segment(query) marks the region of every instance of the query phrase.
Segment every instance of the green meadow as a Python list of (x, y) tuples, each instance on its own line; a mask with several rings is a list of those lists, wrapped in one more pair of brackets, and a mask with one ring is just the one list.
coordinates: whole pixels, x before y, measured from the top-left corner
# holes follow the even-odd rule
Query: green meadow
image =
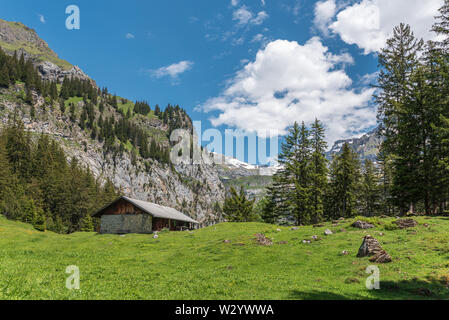
[[(194, 231), (160, 233), (158, 239), (153, 239), (152, 235), (101, 235), (94, 233), (77, 233), (69, 235), (60, 235), (49, 232), (41, 233), (26, 224), (10, 221), (0, 215), (0, 299), (207, 299), (262, 299), (266, 300), (335, 299), (449, 299), (449, 219), (444, 217), (427, 218), (423, 217), (415, 218), (421, 225), (411, 229), (397, 230), (392, 223), (393, 219), (370, 219), (377, 227), (368, 231), (356, 229), (350, 226), (354, 219), (343, 221), (337, 227), (330, 224), (320, 228), (302, 227), (297, 230), (260, 223), (225, 223)], [(372, 264), (369, 259), (355, 257), (365, 234), (373, 235), (393, 258), (392, 263), (376, 265), (380, 268), (380, 290), (367, 290), (365, 284), (367, 277), (366, 268)], [(66, 285), (66, 267), (76, 265), (80, 271), (80, 290), (67, 290)], [(255, 240), (256, 233), (262, 233), (273, 240), (273, 246), (261, 246)], [(328, 228), (334, 231), (333, 235), (325, 236), (323, 231)], [(310, 238), (315, 235), (320, 238), (317, 242)], [(304, 239), (313, 241), (309, 244), (302, 243)], [(348, 250), (347, 256), (341, 253)]]

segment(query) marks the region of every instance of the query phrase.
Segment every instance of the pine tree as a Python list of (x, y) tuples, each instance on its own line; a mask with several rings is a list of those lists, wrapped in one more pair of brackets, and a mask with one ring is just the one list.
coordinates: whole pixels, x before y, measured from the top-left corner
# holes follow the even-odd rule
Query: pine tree
[(329, 218), (336, 219), (342, 217), (348, 218), (357, 215), (357, 200), (360, 193), (360, 165), (357, 154), (353, 151), (351, 149), (348, 143), (344, 143), (341, 154), (334, 156), (331, 164), (330, 177), (330, 184), (329, 186), (330, 194), (328, 198), (329, 204), (327, 205)]
[(0, 68), (0, 87), (8, 88), (10, 84), (10, 78), (8, 68), (5, 62)]
[(313, 223), (317, 223), (323, 219), (324, 213), (324, 197), (327, 184), (328, 167), (327, 166), (328, 162), (325, 155), (327, 144), (325, 141), (325, 131), (323, 126), (317, 118), (311, 128), (311, 142), (312, 152), (310, 165), (311, 169), (311, 196), (313, 215), (312, 219)]
[(40, 208), (38, 207), (36, 211), (36, 218), (33, 224), (34, 228), (39, 231), (43, 232), (46, 231), (46, 217), (44, 211)]
[(377, 170), (372, 161), (368, 160), (365, 160), (364, 168), (362, 176), (362, 183), (361, 192), (362, 206), (361, 210), (364, 215), (370, 217), (378, 215), (380, 211), (380, 188), (378, 174)]
[(237, 192), (233, 186), (230, 190), (230, 195), (225, 200), (223, 208), (223, 213), (225, 218), (230, 222), (250, 222), (255, 220), (253, 213), (254, 200), (248, 200), (245, 194), (243, 187), (241, 187), (240, 192)]
[(86, 214), (86, 215), (81, 221), (81, 232), (93, 232), (94, 230), (93, 222), (92, 218), (90, 214)]

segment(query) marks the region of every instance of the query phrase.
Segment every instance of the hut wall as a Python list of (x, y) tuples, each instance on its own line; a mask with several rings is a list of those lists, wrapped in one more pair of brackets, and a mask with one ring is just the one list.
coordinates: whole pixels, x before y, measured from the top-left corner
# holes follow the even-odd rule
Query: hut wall
[(103, 215), (101, 218), (101, 233), (106, 234), (115, 234), (138, 233), (152, 233), (152, 216), (147, 214), (120, 214), (118, 215)]

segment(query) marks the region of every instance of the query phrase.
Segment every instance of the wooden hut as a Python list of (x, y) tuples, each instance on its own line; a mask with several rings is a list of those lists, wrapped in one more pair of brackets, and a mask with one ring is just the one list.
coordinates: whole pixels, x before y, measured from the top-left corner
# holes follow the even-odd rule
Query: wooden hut
[(96, 218), (101, 218), (101, 222), (97, 228), (97, 232), (105, 234), (149, 233), (160, 231), (165, 228), (174, 231), (178, 231), (186, 229), (191, 229), (199, 223), (182, 213), (172, 208), (161, 206), (153, 203), (137, 200), (122, 196), (103, 208), (92, 216)]

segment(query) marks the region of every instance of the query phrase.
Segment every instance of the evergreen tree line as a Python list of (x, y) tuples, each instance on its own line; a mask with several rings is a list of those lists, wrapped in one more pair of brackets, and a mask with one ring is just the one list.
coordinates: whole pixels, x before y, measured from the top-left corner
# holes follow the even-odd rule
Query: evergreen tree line
[(380, 172), (369, 159), (362, 164), (359, 160), (358, 156), (347, 143), (344, 144), (340, 153), (334, 156), (330, 164), (325, 155), (327, 146), (325, 140), (325, 131), (321, 122), (317, 119), (309, 128), (304, 124), (294, 124), (281, 147), (279, 161), (283, 168), (273, 176), (273, 182), (267, 189), (267, 195), (261, 202), (259, 208), (261, 217), (265, 222), (304, 225), (315, 224), (325, 220), (337, 219), (341, 217), (353, 217), (359, 214), (367, 216), (372, 216), (381, 214), (382, 199), (379, 195), (380, 189)]
[(30, 60), (26, 60), (23, 53), (19, 59), (16, 51), (12, 57), (6, 54), (0, 46), (0, 87), (7, 88), (11, 85), (13, 85), (18, 81), (25, 82), (26, 95), (25, 99), (27, 103), (32, 104), (34, 103), (32, 94), (32, 90), (35, 90), (45, 98), (49, 98), (51, 102), (57, 100), (58, 92), (56, 82), (52, 81), (43, 81), (37, 70), (35, 68)]
[(445, 0), (432, 30), (441, 40), (424, 43), (422, 39), (416, 38), (410, 26), (403, 23), (394, 28), (393, 35), (379, 55), (379, 61), (381, 68), (377, 83), (378, 92), (375, 97), (379, 108), (378, 118), (381, 124), (381, 133), (386, 139), (382, 146), (380, 158), (384, 169), (383, 180), (384, 195), (389, 199), (387, 210), (403, 214), (410, 212), (422, 212), (428, 214), (442, 214), (446, 212), (449, 194), (449, 0)]
[(91, 215), (113, 199), (117, 197), (117, 193), (112, 183), (108, 181), (103, 185), (95, 179), (92, 173), (78, 162), (76, 158), (67, 161), (64, 152), (57, 142), (42, 134), (37, 138), (33, 138), (30, 133), (25, 131), (22, 122), (15, 117), (10, 119), (7, 127), (0, 131), (0, 213), (11, 219), (33, 224), (40, 231), (49, 230), (59, 233), (70, 233), (78, 231), (93, 231), (94, 225)]
[(322, 220), (336, 219), (343, 217), (386, 215), (404, 215), (408, 213), (447, 214), (449, 195), (449, 0), (445, 0), (432, 29), (439, 37), (440, 41), (430, 41), (426, 43), (415, 37), (409, 25), (401, 24), (393, 29), (393, 34), (379, 54), (380, 70), (374, 97), (378, 105), (378, 118), (380, 125), (380, 134), (386, 138), (378, 155), (379, 164), (375, 166), (371, 161), (365, 161), (363, 166), (348, 144), (344, 145), (341, 152), (328, 165), (325, 155), (324, 131), (318, 120), (309, 129), (304, 125), (294, 125), (283, 143), (279, 160), (283, 167), (274, 177), (266, 197), (262, 202), (261, 216), (266, 222), (279, 223), (314, 224)]

